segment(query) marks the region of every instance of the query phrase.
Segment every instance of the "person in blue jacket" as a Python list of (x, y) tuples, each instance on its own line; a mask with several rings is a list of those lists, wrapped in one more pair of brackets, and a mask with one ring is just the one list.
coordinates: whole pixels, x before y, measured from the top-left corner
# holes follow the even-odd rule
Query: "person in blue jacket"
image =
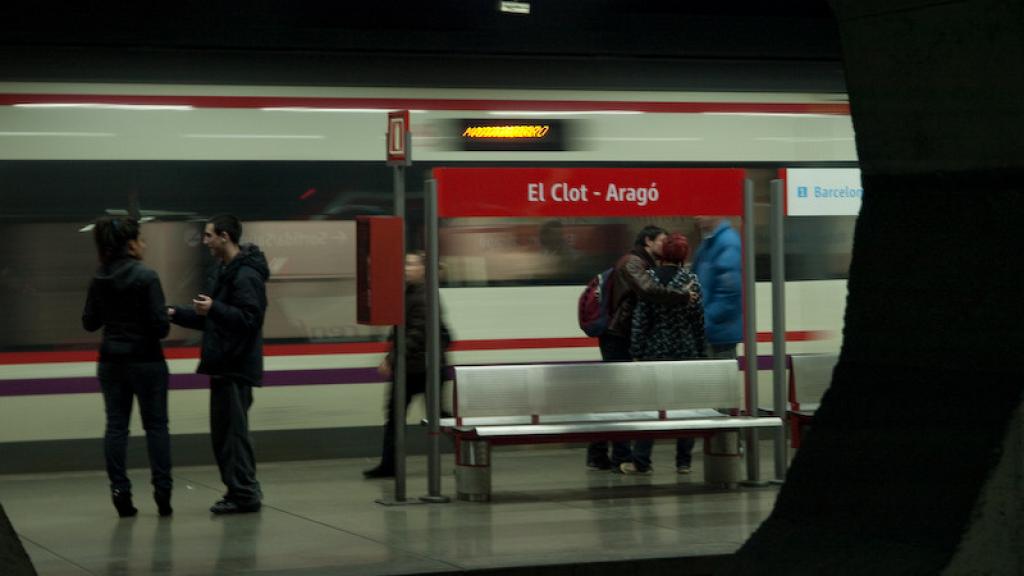
[(703, 291), (705, 331), (708, 358), (736, 358), (736, 344), (742, 340), (743, 323), (742, 296), (741, 239), (728, 219), (708, 216), (697, 216), (696, 222), (702, 236), (702, 241), (694, 257), (693, 267)]

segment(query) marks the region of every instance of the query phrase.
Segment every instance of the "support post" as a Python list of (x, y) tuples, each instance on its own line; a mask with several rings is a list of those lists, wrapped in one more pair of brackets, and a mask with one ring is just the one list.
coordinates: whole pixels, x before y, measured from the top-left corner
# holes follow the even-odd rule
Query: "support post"
[[(395, 362), (393, 367), (394, 373), (393, 397), (394, 407), (394, 450), (395, 476), (394, 497), (396, 502), (404, 502), (406, 498), (406, 451), (405, 447), (406, 409), (406, 336), (405, 315), (403, 311), (403, 322), (395, 327)], [(405, 166), (393, 166), (394, 205), (395, 215), (402, 218), (402, 231), (400, 239), (403, 257), (407, 253), (405, 233)], [(403, 289), (400, 304), (405, 311), (405, 293)], [(402, 281), (406, 282), (403, 265)]]
[(426, 400), (428, 427), (428, 494), (420, 499), (426, 502), (442, 503), (450, 500), (441, 495), (440, 444), (440, 394), (442, 373), (440, 324), (438, 214), (437, 189), (436, 181), (431, 179), (426, 182), (424, 199), (426, 240), (426, 283), (427, 317), (426, 345), (427, 361)]
[[(394, 499), (379, 498), (376, 502), (386, 506), (410, 504), (407, 499), (406, 450), (406, 409), (407, 381), (406, 350), (405, 283), (404, 257), (407, 252), (405, 210), (405, 173), (406, 167), (411, 161), (411, 133), (406, 129), (403, 134), (405, 141), (405, 159), (400, 161), (392, 161), (389, 154), (389, 163), (393, 170), (394, 213), (401, 221), (400, 243), (403, 262), (401, 278), (403, 288), (398, 303), (402, 311), (402, 322), (394, 326), (395, 333), (394, 344), (394, 362), (392, 366), (392, 401), (394, 408), (392, 424), (394, 441)], [(386, 137), (386, 142), (392, 137), (389, 133)]]
[(786, 329), (785, 284), (785, 244), (784, 240), (785, 192), (783, 180), (775, 179), (770, 182), (771, 206), (771, 245), (772, 324), (773, 338), (773, 410), (776, 416), (782, 419), (784, 425), (774, 431), (774, 451), (775, 479), (781, 482), (785, 477), (788, 464), (788, 452), (786, 439), (787, 425), (787, 387), (786, 346), (785, 333)]
[[(755, 264), (755, 214), (754, 185), (750, 179), (745, 179), (743, 202), (744, 209), (743, 224), (743, 286), (745, 335), (744, 340), (744, 351), (747, 369), (744, 371), (746, 410), (749, 415), (756, 416), (759, 412), (757, 376), (758, 372), (757, 349), (756, 281)], [(760, 469), (758, 431), (755, 427), (746, 430), (746, 453), (747, 483), (755, 484), (760, 482)]]

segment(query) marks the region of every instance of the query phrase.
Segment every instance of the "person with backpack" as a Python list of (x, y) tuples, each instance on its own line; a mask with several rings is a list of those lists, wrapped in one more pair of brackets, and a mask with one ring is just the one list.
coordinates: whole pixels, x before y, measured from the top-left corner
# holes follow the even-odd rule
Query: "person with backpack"
[[(668, 233), (659, 226), (646, 226), (638, 233), (632, 249), (620, 258), (610, 273), (601, 295), (602, 299), (607, 298), (607, 326), (598, 333), (590, 334), (598, 336), (602, 360), (608, 362), (633, 361), (630, 346), (633, 313), (639, 300), (659, 304), (687, 302), (691, 299), (690, 285), (678, 287), (662, 285), (647, 272), (656, 266), (656, 260), (662, 256), (662, 249)], [(611, 470), (615, 472), (626, 473), (635, 468), (632, 461), (632, 455), (626, 442), (612, 442), (612, 456), (608, 455), (607, 442), (592, 442), (587, 449), (587, 468), (593, 470)], [(650, 473), (648, 469), (640, 473)]]
[[(642, 300), (638, 302), (633, 316), (630, 353), (636, 361), (646, 361), (695, 359), (706, 357), (703, 302), (701, 298), (701, 290), (697, 277), (684, 265), (689, 252), (688, 239), (683, 234), (675, 233), (670, 235), (663, 248), (661, 262), (657, 268), (648, 270), (649, 275), (663, 285), (678, 287), (689, 286), (696, 299), (670, 304), (656, 304)], [(651, 452), (654, 440), (637, 440), (632, 448), (633, 466), (625, 465), (624, 473), (640, 473), (651, 468)], [(676, 459), (677, 473), (686, 474), (690, 473), (694, 438), (681, 438), (677, 440)]]

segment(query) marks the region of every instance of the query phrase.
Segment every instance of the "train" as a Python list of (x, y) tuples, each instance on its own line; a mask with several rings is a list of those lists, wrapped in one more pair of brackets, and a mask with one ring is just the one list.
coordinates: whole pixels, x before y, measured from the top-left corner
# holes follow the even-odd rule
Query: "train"
[[(771, 318), (767, 237), (769, 182), (786, 168), (856, 168), (858, 157), (845, 93), (659, 92), (114, 84), (0, 83), (0, 293), (3, 327), (0, 338), (0, 446), (44, 446), (101, 438), (104, 425), (102, 401), (95, 373), (98, 336), (81, 330), (81, 306), (97, 260), (87, 228), (101, 214), (136, 214), (144, 223), (148, 265), (159, 271), (169, 303), (188, 303), (211, 260), (199, 242), (203, 218), (228, 211), (245, 222), (244, 240), (262, 245), (271, 266), (265, 352), (266, 379), (251, 411), (251, 426), (255, 434), (334, 432), (365, 439), (331, 455), (371, 455), (382, 420), (388, 386), (374, 371), (386, 350), (387, 329), (355, 322), (355, 216), (393, 214), (394, 168), (385, 165), (387, 112), (409, 109), (412, 165), (403, 169), (408, 197), (406, 233), (410, 247), (423, 247), (423, 187), (435, 167), (578, 167), (741, 168), (754, 185), (757, 200), (756, 235), (759, 354), (770, 353)], [(443, 313), (455, 339), (448, 356), (452, 364), (508, 363), (598, 360), (598, 347), (576, 325), (576, 303), (586, 281), (627, 250), (640, 227), (653, 223), (700, 240), (691, 217), (666, 218), (452, 219), (440, 223)], [(835, 352), (839, 350), (855, 215), (787, 219), (787, 345), (790, 352)], [(178, 437), (208, 433), (206, 380), (195, 374), (199, 334), (175, 327), (164, 344), (171, 372), (170, 413), (172, 434)], [(414, 404), (409, 422), (420, 419), (423, 407)], [(142, 433), (136, 415), (132, 434)]]

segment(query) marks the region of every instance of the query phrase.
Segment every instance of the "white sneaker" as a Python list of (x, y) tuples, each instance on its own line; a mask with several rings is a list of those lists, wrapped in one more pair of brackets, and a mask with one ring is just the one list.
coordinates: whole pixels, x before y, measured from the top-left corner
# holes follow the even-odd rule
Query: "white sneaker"
[(678, 466), (677, 469), (677, 473), (682, 475), (686, 475), (691, 473), (691, 467), (689, 466)]
[(653, 467), (642, 470), (638, 469), (634, 463), (630, 462), (625, 462), (620, 465), (620, 470), (623, 474), (628, 475), (649, 475), (653, 474)]

